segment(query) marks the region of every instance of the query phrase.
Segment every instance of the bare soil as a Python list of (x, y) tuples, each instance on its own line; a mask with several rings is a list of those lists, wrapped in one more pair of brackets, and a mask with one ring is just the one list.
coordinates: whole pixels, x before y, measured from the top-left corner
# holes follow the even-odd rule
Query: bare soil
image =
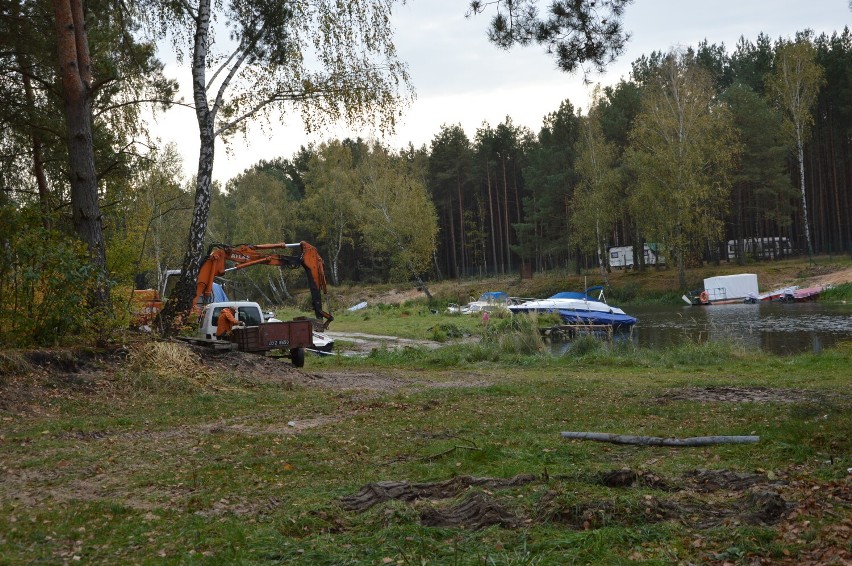
[(690, 387), (670, 390), (656, 400), (661, 404), (677, 401), (718, 402), (737, 403), (823, 403), (841, 395), (810, 390), (758, 387), (711, 386), (709, 387)]
[[(475, 530), (493, 525), (509, 528), (520, 528), (534, 521), (556, 523), (578, 530), (591, 530), (616, 525), (628, 526), (664, 521), (678, 522), (691, 528), (706, 529), (726, 524), (771, 525), (796, 517), (797, 500), (802, 497), (802, 481), (787, 481), (786, 476), (770, 478), (766, 473), (745, 473), (726, 470), (695, 470), (677, 478), (662, 478), (651, 472), (638, 472), (627, 469), (603, 473), (592, 481), (617, 489), (655, 489), (661, 493), (643, 496), (639, 505), (625, 504), (621, 498), (576, 501), (573, 497), (586, 491), (573, 486), (569, 497), (561, 490), (560, 481), (582, 482), (583, 478), (563, 476), (555, 477), (520, 475), (513, 478), (478, 478), (463, 476), (440, 482), (416, 483), (405, 481), (389, 481), (367, 484), (357, 493), (340, 498), (343, 510), (360, 513), (392, 499), (418, 506), (421, 524), (427, 526), (461, 527)], [(511, 492), (515, 487), (538, 483), (546, 490), (532, 507), (520, 505)], [(850, 490), (841, 487), (828, 496), (839, 501), (850, 495)], [(453, 500), (445, 504), (440, 500)]]

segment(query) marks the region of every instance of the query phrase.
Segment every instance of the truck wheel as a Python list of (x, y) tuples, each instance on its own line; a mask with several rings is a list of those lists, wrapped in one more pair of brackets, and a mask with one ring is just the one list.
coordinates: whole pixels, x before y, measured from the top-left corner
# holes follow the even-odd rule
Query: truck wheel
[(295, 348), (290, 350), (290, 355), (292, 362), (295, 367), (300, 368), (304, 366), (305, 360), (305, 349), (301, 347), (299, 348)]

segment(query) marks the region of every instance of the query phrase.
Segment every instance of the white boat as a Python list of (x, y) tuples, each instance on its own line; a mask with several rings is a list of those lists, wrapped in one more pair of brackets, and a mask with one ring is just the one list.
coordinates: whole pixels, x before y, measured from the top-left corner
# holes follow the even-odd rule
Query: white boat
[(733, 275), (717, 276), (704, 279), (704, 288), (691, 292), (691, 296), (683, 295), (682, 299), (688, 304), (696, 306), (731, 304), (749, 302), (756, 297), (760, 297), (758, 289), (758, 280), (756, 274), (735, 274)]
[(637, 319), (625, 313), (622, 309), (608, 305), (605, 300), (602, 286), (596, 286), (588, 289), (584, 293), (568, 292), (558, 293), (546, 299), (536, 300), (529, 300), (517, 305), (509, 305), (508, 309), (513, 313), (556, 313), (568, 324), (603, 325), (615, 328), (631, 326), (636, 323)]
[(447, 311), (452, 314), (476, 314), (484, 311), (491, 312), (501, 309), (506, 309), (511, 302), (511, 298), (504, 292), (486, 292), (481, 295), (478, 300), (471, 302), (464, 306), (460, 306), (456, 304), (450, 304)]

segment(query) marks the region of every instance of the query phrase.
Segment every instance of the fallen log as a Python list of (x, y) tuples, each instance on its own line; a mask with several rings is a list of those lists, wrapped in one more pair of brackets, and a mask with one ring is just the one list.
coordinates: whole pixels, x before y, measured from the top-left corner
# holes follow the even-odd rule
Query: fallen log
[(747, 444), (759, 442), (759, 436), (712, 436), (681, 438), (668, 438), (644, 436), (623, 435), (607, 433), (589, 432), (562, 432), (561, 436), (571, 439), (586, 440), (619, 444), (650, 446), (691, 447), (721, 444)]

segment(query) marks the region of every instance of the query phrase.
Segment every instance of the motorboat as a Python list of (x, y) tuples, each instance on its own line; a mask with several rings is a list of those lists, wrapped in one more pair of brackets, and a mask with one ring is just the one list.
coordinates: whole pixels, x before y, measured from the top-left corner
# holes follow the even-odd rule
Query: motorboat
[(469, 302), (467, 305), (461, 306), (454, 304), (450, 304), (447, 309), (450, 314), (476, 314), (484, 311), (489, 312), (502, 309), (506, 309), (511, 303), (511, 299), (506, 292), (484, 292), (477, 300)]
[(322, 354), (326, 354), (331, 353), (334, 345), (334, 339), (323, 333), (314, 330), (312, 334), (313, 342), (313, 347), (308, 349), (311, 351)]
[(599, 325), (620, 328), (630, 327), (637, 322), (636, 318), (628, 315), (621, 309), (607, 304), (604, 295), (604, 290), (602, 286), (596, 286), (586, 289), (583, 293), (573, 292), (560, 292), (546, 299), (534, 299), (525, 301), (519, 304), (509, 305), (508, 310), (513, 313), (557, 313), (566, 324), (589, 325)]

